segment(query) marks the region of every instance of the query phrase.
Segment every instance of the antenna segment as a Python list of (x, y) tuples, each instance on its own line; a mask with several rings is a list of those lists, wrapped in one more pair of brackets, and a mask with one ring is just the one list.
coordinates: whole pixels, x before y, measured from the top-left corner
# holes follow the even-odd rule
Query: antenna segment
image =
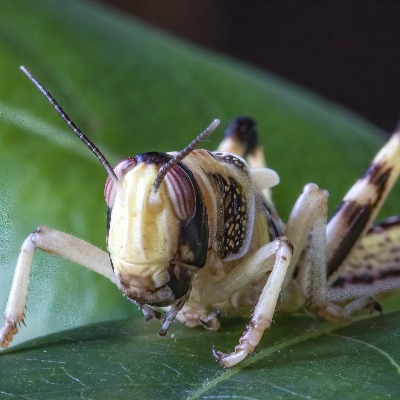
[(201, 133), (185, 148), (181, 151), (172, 159), (167, 163), (161, 167), (155, 180), (153, 184), (153, 191), (156, 192), (159, 188), (168, 171), (172, 168), (179, 162), (183, 159), (198, 146), (200, 142), (210, 135), (218, 126), (220, 124), (220, 120), (216, 119)]
[(21, 65), (20, 69), (33, 83), (47, 99), (53, 106), (57, 112), (75, 134), (94, 154), (100, 161), (107, 172), (115, 187), (117, 191), (122, 191), (122, 186), (121, 184), (109, 163), (105, 157), (101, 152), (94, 144), (75, 124), (68, 115), (57, 102), (50, 93), (30, 72), (26, 67), (22, 66)]

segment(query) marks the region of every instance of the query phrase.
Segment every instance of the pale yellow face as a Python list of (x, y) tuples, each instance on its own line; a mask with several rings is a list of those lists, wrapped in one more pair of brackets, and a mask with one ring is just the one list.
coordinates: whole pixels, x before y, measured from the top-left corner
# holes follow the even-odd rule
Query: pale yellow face
[(114, 268), (115, 274), (119, 277), (134, 276), (141, 279), (144, 284), (148, 289), (160, 287), (168, 282), (169, 276), (167, 269), (170, 263), (176, 256), (180, 223), (173, 210), (166, 186), (162, 185), (156, 193), (152, 192), (153, 184), (158, 172), (157, 167), (153, 164), (141, 163), (127, 173), (122, 182), (123, 191), (116, 194), (111, 214), (108, 241), (108, 248)]

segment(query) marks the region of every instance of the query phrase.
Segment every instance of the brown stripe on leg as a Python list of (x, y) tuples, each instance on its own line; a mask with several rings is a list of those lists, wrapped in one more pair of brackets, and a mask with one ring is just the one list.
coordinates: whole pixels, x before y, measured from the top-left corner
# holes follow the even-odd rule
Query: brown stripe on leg
[(354, 245), (364, 234), (369, 228), (380, 209), (384, 201), (394, 184), (400, 172), (400, 132), (395, 132), (385, 146), (379, 152), (375, 157), (371, 165), (365, 173), (352, 187), (345, 196), (343, 201), (336, 213), (329, 222), (327, 228), (327, 272), (328, 276), (332, 275), (339, 267), (350, 252)]
[(372, 207), (369, 205), (362, 206), (355, 201), (350, 201), (342, 205), (338, 211), (341, 212), (341, 216), (342, 228), (344, 233), (342, 239), (335, 250), (327, 260), (327, 275), (328, 277), (332, 275), (342, 263), (349, 253), (358, 239), (362, 234), (367, 224), (370, 223), (371, 217)]

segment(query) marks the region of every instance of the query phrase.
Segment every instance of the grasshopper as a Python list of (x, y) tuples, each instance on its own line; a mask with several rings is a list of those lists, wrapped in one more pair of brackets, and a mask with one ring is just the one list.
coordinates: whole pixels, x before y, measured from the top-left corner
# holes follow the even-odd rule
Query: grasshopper
[(146, 319), (156, 318), (162, 321), (159, 335), (165, 335), (172, 321), (177, 319), (189, 327), (202, 326), (210, 330), (219, 329), (221, 313), (246, 316), (250, 319), (235, 349), (229, 353), (213, 350), (215, 358), (225, 367), (234, 366), (255, 350), (264, 332), (270, 327), (276, 309), (291, 312), (304, 308), (328, 320), (350, 320), (353, 314), (366, 308), (382, 310), (375, 297), (397, 291), (400, 287), (400, 217), (393, 217), (378, 225), (372, 225), (376, 215), (400, 173), (400, 131), (395, 132), (375, 157), (366, 172), (349, 190), (335, 214), (328, 222), (327, 215), (328, 192), (311, 183), (306, 185), (295, 204), (286, 224), (282, 222), (272, 201), (271, 188), (279, 183), (279, 176), (274, 170), (267, 168), (262, 148), (258, 142), (255, 122), (247, 117), (236, 118), (228, 127), (217, 151), (212, 152), (196, 148), (220, 123), (217, 119), (182, 151), (166, 153), (149, 152), (123, 159), (113, 169), (101, 152), (79, 129), (47, 90), (25, 67), (20, 67), (54, 107), (67, 124), (101, 162), (108, 175), (104, 191), (107, 208), (107, 252), (71, 235), (46, 227), (38, 227), (22, 244), (6, 309), (4, 326), (0, 330), (0, 347), (7, 347), (23, 322), (31, 264), (36, 249), (62, 257), (97, 272), (113, 282), (127, 298), (141, 309)]

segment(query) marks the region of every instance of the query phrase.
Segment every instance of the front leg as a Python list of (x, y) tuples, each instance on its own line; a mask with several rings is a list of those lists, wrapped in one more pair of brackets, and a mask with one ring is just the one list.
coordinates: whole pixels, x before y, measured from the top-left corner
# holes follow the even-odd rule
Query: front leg
[[(327, 300), (326, 261), (325, 257), (326, 239), (327, 203), (328, 193), (324, 190), (319, 189), (316, 184), (308, 184), (294, 206), (284, 234), (290, 239), (282, 238), (266, 245), (247, 257), (245, 261), (230, 272), (223, 281), (219, 282), (212, 287), (212, 293), (207, 293), (205, 299), (213, 300), (214, 304), (225, 299), (248, 284), (259, 280), (272, 267), (272, 272), (259, 298), (252, 317), (234, 352), (227, 354), (215, 351), (214, 354), (220, 363), (228, 367), (235, 365), (252, 352), (259, 341), (264, 331), (270, 327), (279, 294), (291, 281), (293, 274), (297, 275), (304, 297), (311, 297), (314, 306), (324, 315), (333, 315), (337, 318), (348, 318), (348, 313)], [(299, 262), (300, 256), (305, 249), (305, 257)], [(275, 254), (275, 263), (271, 264), (271, 258)], [(294, 308), (298, 308), (301, 304), (297, 304)]]
[(103, 251), (87, 242), (62, 232), (45, 227), (40, 227), (26, 238), (21, 248), (18, 259), (8, 301), (5, 312), (5, 324), (0, 330), (0, 347), (6, 348), (12, 340), (14, 335), (18, 332), (18, 325), (24, 322), (24, 312), (26, 304), (28, 286), (31, 266), (34, 253), (37, 248), (49, 253), (60, 256), (68, 260), (72, 261), (92, 270), (104, 276), (114, 282), (114, 277), (108, 253)]
[(227, 354), (213, 350), (214, 355), (220, 364), (226, 367), (230, 367), (235, 365), (244, 359), (248, 354), (252, 353), (259, 342), (265, 330), (269, 328), (271, 323), (283, 282), (287, 273), (293, 251), (293, 247), (287, 238), (281, 237), (263, 247), (247, 258), (238, 266), (229, 273), (224, 280), (213, 285), (212, 292), (207, 295), (208, 300), (217, 303), (224, 300), (248, 284), (261, 279), (266, 273), (271, 272), (258, 300), (251, 319), (233, 352)]

